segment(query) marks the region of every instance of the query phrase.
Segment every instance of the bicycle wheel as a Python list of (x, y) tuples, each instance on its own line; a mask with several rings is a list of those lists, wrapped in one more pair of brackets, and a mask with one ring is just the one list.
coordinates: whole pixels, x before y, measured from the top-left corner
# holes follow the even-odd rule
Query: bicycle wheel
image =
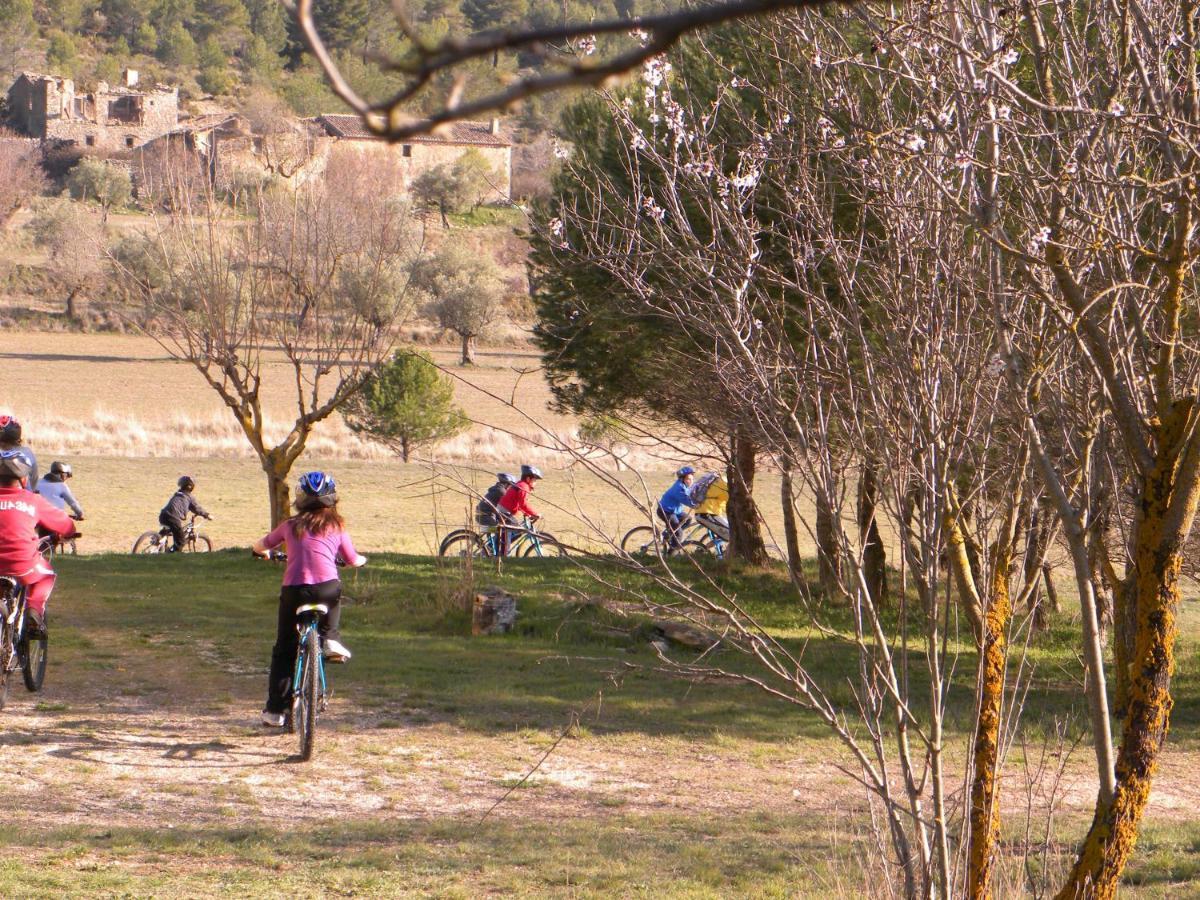
[(701, 541), (690, 540), (684, 542), (675, 555), (691, 557), (700, 557), (713, 556), (715, 551), (713, 547)]
[(11, 630), (7, 622), (0, 621), (0, 710), (5, 707), (8, 695), (9, 677), (11, 673), (10, 665), (12, 658)]
[(155, 554), (163, 552), (165, 548), (165, 540), (160, 540), (158, 531), (148, 531), (141, 534), (134, 543), (132, 551), (133, 554)]
[(485, 544), (478, 534), (466, 530), (454, 531), (444, 539), (439, 549), (439, 556), (446, 557), (481, 557), (486, 555)]
[(210, 538), (205, 535), (196, 535), (193, 540), (189, 541), (185, 546), (185, 552), (212, 552), (212, 542)]
[(47, 663), (48, 636), (44, 635), (39, 638), (31, 640), (27, 638), (23, 641), (23, 650), (21, 656), (23, 680), (28, 691), (37, 692), (42, 689)]
[(535, 557), (562, 557), (566, 555), (564, 547), (551, 535), (547, 533), (539, 533), (536, 540), (530, 539), (521, 554), (524, 558)]
[(621, 551), (631, 556), (650, 556), (657, 555), (658, 533), (653, 527), (644, 525), (632, 528), (621, 540)]
[(314, 750), (319, 684), (318, 666), (320, 650), (317, 629), (309, 627), (306, 632), (304, 652), (304, 663), (299, 694), (293, 701), (293, 716), (298, 737), (299, 757), (303, 760), (310, 760)]

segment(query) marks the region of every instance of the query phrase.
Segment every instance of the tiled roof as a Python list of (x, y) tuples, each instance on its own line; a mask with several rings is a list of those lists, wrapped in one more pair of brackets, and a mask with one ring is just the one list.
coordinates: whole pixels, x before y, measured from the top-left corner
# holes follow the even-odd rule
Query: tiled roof
[[(507, 147), (512, 143), (502, 135), (492, 134), (489, 122), (462, 121), (441, 126), (435, 133), (416, 136), (406, 139), (406, 143), (421, 143)], [(368, 130), (360, 117), (352, 114), (326, 114), (316, 117), (328, 133), (336, 137), (352, 139), (379, 139)]]

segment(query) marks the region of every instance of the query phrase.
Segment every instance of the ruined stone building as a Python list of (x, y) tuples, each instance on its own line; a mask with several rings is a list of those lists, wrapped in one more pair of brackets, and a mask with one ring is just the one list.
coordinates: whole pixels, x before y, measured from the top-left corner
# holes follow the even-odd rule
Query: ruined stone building
[(395, 144), (382, 140), (368, 130), (359, 116), (350, 114), (324, 114), (314, 120), (335, 144), (350, 146), (361, 152), (387, 154), (401, 163), (406, 184), (422, 172), (442, 164), (453, 164), (469, 149), (477, 150), (497, 174), (497, 199), (509, 199), (511, 191), (512, 165), (512, 144), (501, 132), (499, 119), (493, 119), (489, 122), (464, 121), (446, 125), (433, 134), (416, 136)]
[(122, 85), (111, 86), (101, 81), (93, 92), (77, 93), (72, 79), (33, 73), (22, 73), (7, 92), (10, 123), (23, 134), (46, 141), (73, 144), (81, 148), (94, 148), (99, 151), (118, 152), (137, 148), (175, 129), (179, 123), (179, 89), (159, 86), (144, 90), (138, 88), (138, 72), (127, 69)]

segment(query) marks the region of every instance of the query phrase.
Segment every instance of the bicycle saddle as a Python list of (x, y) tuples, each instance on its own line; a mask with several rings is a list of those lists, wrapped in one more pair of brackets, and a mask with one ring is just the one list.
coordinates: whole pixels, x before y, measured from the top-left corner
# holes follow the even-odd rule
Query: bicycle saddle
[(296, 616), (309, 612), (315, 612), (322, 615), (328, 613), (329, 607), (325, 604), (321, 604), (306, 604), (301, 606), (296, 609)]

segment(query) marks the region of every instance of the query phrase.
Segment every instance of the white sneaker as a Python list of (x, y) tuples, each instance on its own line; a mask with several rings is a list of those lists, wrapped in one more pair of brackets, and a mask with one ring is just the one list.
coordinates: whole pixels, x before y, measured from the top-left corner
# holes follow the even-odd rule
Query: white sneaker
[(324, 658), (332, 662), (339, 663), (347, 662), (352, 656), (351, 652), (342, 644), (338, 640), (326, 639), (324, 643)]
[(286, 721), (285, 714), (281, 713), (273, 713), (265, 709), (261, 715), (261, 721), (264, 726), (273, 727), (283, 727)]

